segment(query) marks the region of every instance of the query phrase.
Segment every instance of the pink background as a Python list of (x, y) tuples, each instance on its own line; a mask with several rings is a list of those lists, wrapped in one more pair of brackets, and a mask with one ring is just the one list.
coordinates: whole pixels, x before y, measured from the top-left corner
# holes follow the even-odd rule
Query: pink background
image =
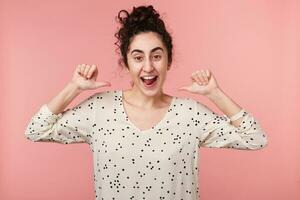
[[(219, 113), (218, 109), (204, 97), (177, 91), (177, 88), (190, 83), (190, 75), (195, 69), (208, 68), (214, 73), (220, 86), (233, 100), (253, 114), (260, 122), (268, 135), (269, 143), (267, 147), (259, 151), (244, 151), (224, 149), (212, 149), (202, 148), (200, 159), (200, 194), (202, 200), (213, 200), (218, 199), (229, 200), (300, 200), (300, 132), (299, 110), (300, 94), (299, 84), (300, 66), (300, 13), (300, 2), (295, 0), (241, 0), (161, 1), (122, 1), (110, 0), (108, 4), (103, 1), (65, 0), (55, 1), (23, 0), (0, 0), (0, 63), (1, 93), (0, 192), (0, 200), (51, 200), (55, 199), (94, 200), (92, 155), (87, 144), (76, 144), (66, 145), (51, 143), (33, 143), (25, 138), (24, 131), (30, 119), (43, 103), (49, 102), (69, 81), (76, 65), (81, 63), (98, 64), (100, 71), (100, 80), (111, 81), (112, 87), (97, 90), (125, 89), (129, 87), (129, 76), (118, 68), (114, 34), (118, 26), (114, 19), (119, 9), (130, 9), (135, 5), (152, 3), (165, 20), (174, 40), (174, 63), (165, 84), (165, 91), (173, 95), (197, 99)], [(78, 102), (96, 91), (87, 91), (70, 104), (70, 108)]]

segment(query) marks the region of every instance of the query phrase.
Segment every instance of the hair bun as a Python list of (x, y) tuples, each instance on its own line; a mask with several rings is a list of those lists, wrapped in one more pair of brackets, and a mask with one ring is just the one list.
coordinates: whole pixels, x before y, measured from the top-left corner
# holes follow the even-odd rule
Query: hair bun
[[(152, 5), (148, 6), (133, 7), (133, 9), (130, 15), (129, 14), (126, 10), (121, 10), (118, 15), (119, 22), (123, 24), (125, 26), (131, 26), (129, 27), (135, 26), (141, 23), (154, 23), (158, 21), (160, 16), (158, 12), (154, 9)], [(121, 17), (122, 12), (123, 13), (125, 13), (125, 17)]]
[(142, 22), (146, 19), (158, 19), (160, 15), (154, 10), (153, 6), (149, 5), (151, 6), (145, 7), (146, 6), (135, 8), (137, 7), (133, 7), (132, 18), (129, 18), (129, 22), (137, 23)]

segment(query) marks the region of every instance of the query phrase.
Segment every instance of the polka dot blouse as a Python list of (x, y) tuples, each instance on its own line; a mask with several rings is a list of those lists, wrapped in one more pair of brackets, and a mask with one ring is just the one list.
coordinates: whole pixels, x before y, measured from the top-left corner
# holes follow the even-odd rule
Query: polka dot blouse
[(29, 123), (25, 133), (26, 138), (35, 142), (56, 142), (64, 144), (79, 143), (88, 143), (93, 155), (95, 196), (97, 200), (187, 200), (197, 200), (199, 196), (198, 173), (198, 155), (199, 147), (220, 148), (230, 148), (244, 150), (257, 150), (267, 146), (267, 138), (259, 123), (246, 110), (243, 115), (243, 120), (238, 128), (230, 124), (228, 118), (216, 114), (204, 105), (193, 99), (174, 96), (168, 110), (160, 122), (146, 130), (140, 130), (130, 121), (125, 111), (122, 100), (123, 96), (123, 90), (112, 90), (93, 94), (73, 108), (56, 115), (50, 111), (46, 104), (42, 105), (39, 111), (34, 115)]

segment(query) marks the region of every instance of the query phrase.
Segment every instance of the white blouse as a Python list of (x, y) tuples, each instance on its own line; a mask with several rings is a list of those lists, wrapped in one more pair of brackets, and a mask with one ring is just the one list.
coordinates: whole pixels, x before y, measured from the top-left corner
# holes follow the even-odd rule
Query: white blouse
[(257, 150), (263, 148), (267, 145), (267, 138), (259, 123), (252, 115), (245, 111), (243, 115), (243, 120), (238, 128), (230, 124), (228, 118), (216, 114), (203, 104), (190, 98), (183, 98), (174, 96), (168, 110), (160, 122), (146, 130), (140, 130), (129, 120), (123, 105), (123, 90), (113, 90), (95, 93), (73, 108), (56, 115), (50, 111), (46, 104), (42, 105), (39, 111), (34, 115), (29, 123), (25, 133), (27, 139), (36, 142), (56, 142), (64, 144), (79, 143), (88, 143), (93, 154), (94, 166), (94, 176), (95, 198), (99, 200), (140, 200), (144, 199), (149, 200), (195, 200), (199, 198), (198, 172), (198, 155), (199, 147), (222, 148), (230, 148), (242, 150)]

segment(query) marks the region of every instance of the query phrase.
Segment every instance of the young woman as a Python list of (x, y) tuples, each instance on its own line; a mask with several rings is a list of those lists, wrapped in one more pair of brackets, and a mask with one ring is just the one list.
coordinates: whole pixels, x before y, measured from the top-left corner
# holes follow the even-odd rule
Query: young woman
[(116, 34), (121, 52), (123, 64), (131, 75), (133, 84), (129, 90), (109, 90), (93, 94), (74, 108), (65, 110), (71, 101), (83, 91), (96, 88), (110, 86), (110, 82), (97, 82), (98, 70), (96, 66), (84, 64), (78, 65), (70, 82), (62, 91), (47, 104), (42, 105), (40, 109), (32, 118), (26, 130), (26, 137), (35, 142), (56, 142), (64, 144), (87, 142), (90, 146), (94, 160), (94, 175), (96, 199), (113, 199), (117, 200), (132, 199), (160, 199), (197, 200), (199, 195), (198, 174), (198, 147), (227, 148), (246, 150), (257, 150), (263, 148), (267, 145), (267, 137), (258, 122), (253, 116), (231, 100), (220, 88), (211, 71), (200, 69), (193, 73), (191, 85), (179, 88), (192, 93), (204, 95), (214, 102), (225, 116), (219, 116), (204, 105), (190, 98), (181, 98), (164, 93), (163, 86), (167, 73), (171, 66), (172, 60), (172, 39), (159, 15), (152, 6), (141, 6), (133, 9), (131, 13), (121, 9), (117, 17), (122, 26)]

